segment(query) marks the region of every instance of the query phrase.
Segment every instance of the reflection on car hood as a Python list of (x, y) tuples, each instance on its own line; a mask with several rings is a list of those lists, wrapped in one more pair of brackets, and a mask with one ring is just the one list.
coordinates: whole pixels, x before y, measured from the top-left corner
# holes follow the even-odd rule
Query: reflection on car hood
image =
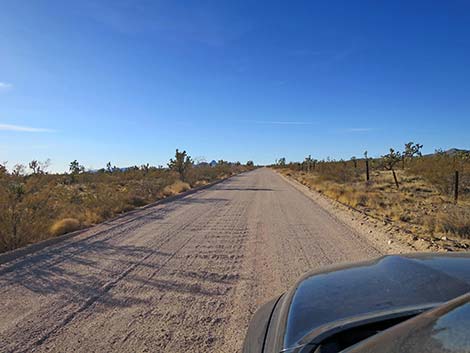
[(286, 349), (312, 342), (312, 332), (334, 322), (376, 312), (390, 311), (401, 308), (441, 303), (447, 301), (470, 291), (470, 254), (445, 255), (427, 254), (417, 254), (402, 256), (386, 256), (375, 260), (357, 264), (334, 267), (322, 271), (308, 274), (301, 279), (289, 295), (291, 302), (288, 313), (283, 347)]
[(449, 302), (433, 310), (427, 312), (393, 327), (362, 342), (347, 350), (348, 353), (372, 353), (376, 352), (387, 353), (413, 353), (417, 351), (431, 353), (457, 353), (470, 352), (470, 292)]

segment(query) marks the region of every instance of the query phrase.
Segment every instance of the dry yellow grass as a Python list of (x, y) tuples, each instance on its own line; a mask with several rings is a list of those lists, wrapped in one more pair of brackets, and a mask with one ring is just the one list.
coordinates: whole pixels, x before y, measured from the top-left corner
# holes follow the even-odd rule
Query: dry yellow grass
[(83, 220), (82, 223), (87, 226), (94, 225), (99, 223), (103, 221), (103, 217), (101, 216), (96, 212), (92, 210), (85, 210), (82, 217)]
[(56, 236), (57, 236), (71, 232), (77, 230), (81, 228), (81, 224), (80, 223), (77, 219), (73, 218), (66, 218), (55, 222), (51, 227), (50, 231), (51, 235)]
[(470, 239), (470, 209), (462, 209), (454, 207), (449, 208), (440, 212), (437, 217), (439, 227), (441, 231), (447, 234), (456, 234), (466, 239)]
[(180, 181), (176, 181), (176, 182), (164, 188), (163, 192), (164, 196), (172, 196), (188, 190), (191, 188), (189, 184), (185, 182)]
[(197, 181), (194, 185), (194, 187), (199, 187), (204, 186), (210, 184), (205, 180), (200, 180), (202, 181)]

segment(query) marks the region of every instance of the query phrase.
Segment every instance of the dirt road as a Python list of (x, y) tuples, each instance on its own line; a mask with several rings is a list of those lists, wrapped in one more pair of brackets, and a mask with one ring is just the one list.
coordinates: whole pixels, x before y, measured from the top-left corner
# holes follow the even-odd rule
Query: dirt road
[(93, 228), (80, 235), (33, 254), (0, 266), (0, 352), (36, 351), (46, 352), (239, 352), (249, 318), (259, 305), (284, 291), (305, 271), (328, 264), (380, 256), (380, 251), (366, 238), (353, 231), (275, 173), (266, 168), (234, 177), (210, 188), (172, 202), (152, 207)]

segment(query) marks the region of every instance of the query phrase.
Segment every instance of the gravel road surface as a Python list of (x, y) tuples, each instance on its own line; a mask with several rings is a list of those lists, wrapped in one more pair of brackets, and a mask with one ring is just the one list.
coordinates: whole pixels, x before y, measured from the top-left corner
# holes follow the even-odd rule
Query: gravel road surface
[(214, 186), (172, 202), (151, 207), (97, 226), (73, 238), (0, 266), (0, 352), (239, 352), (249, 319), (258, 306), (284, 291), (304, 272), (324, 265), (379, 256), (382, 252), (366, 237), (358, 234), (271, 170), (264, 168), (230, 178)]

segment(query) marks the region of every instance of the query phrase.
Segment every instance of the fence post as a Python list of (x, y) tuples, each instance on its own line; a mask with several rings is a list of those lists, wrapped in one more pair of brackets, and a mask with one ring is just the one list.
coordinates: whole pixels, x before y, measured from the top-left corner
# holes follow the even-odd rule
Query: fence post
[(392, 172), (394, 179), (397, 189), (399, 189), (399, 185), (397, 177), (394, 169), (392, 169)]
[(454, 200), (456, 204), (458, 202), (459, 182), (459, 171), (455, 171), (455, 176), (454, 180), (455, 184), (454, 185)]
[(366, 180), (368, 181), (370, 180), (369, 169), (369, 161), (370, 160), (366, 159)]

